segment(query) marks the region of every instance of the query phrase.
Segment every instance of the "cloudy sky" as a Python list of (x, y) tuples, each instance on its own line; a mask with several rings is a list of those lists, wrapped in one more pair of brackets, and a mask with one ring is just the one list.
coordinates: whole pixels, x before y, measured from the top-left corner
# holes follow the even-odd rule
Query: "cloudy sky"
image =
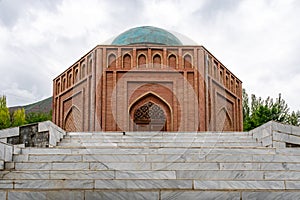
[(158, 0), (106, 0), (12, 0), (0, 0), (0, 95), (6, 94), (9, 106), (32, 103), (52, 95), (52, 80), (86, 53), (98, 44), (102, 44), (109, 39), (130, 28), (145, 25), (157, 26), (172, 31), (176, 31), (190, 38), (198, 44), (204, 46), (212, 53), (228, 68), (243, 81), (243, 86), (249, 93), (253, 93), (264, 98), (271, 96), (276, 98), (280, 92), (292, 110), (300, 110), (300, 104), (300, 1), (296, 0)]

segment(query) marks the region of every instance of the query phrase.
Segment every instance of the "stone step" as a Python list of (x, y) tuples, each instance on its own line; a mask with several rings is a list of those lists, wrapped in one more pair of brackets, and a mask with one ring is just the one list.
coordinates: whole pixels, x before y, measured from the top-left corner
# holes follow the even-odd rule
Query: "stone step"
[(210, 153), (208, 154), (199, 152), (201, 153), (194, 153), (186, 154), (184, 153), (180, 155), (174, 154), (109, 154), (79, 154), (75, 155), (69, 154), (22, 154), (14, 155), (13, 160), (15, 162), (91, 162), (95, 161), (108, 162), (202, 162), (206, 161), (211, 162), (276, 162), (286, 162), (284, 163), (293, 162), (300, 162), (300, 155), (279, 155), (259, 154), (255, 155), (247, 154), (240, 154), (236, 155), (228, 154), (216, 154)]
[(215, 170), (174, 170), (138, 171), (126, 171), (104, 170), (91, 170), (87, 171), (79, 170), (55, 170), (35, 171), (30, 170), (26, 171), (0, 171), (1, 180), (10, 180), (15, 179), (21, 180), (26, 179), (48, 179), (63, 180), (92, 179), (96, 180), (105, 179), (121, 179), (136, 180), (143, 179), (141, 180), (150, 179), (172, 179), (215, 180), (299, 180), (300, 176), (300, 171), (284, 171), (276, 170), (272, 171), (264, 170)]
[(188, 138), (187, 137), (177, 138), (138, 138), (132, 137), (114, 138), (88, 138), (73, 137), (69, 138), (65, 138), (59, 143), (72, 143), (76, 142), (79, 143), (83, 142), (88, 143), (92, 143), (99, 142), (97, 143), (103, 142), (101, 143), (110, 142), (118, 142), (131, 143), (135, 142), (154, 143), (170, 143), (176, 142), (174, 143), (181, 142), (199, 143), (212, 142), (251, 142), (256, 143), (257, 141), (251, 137), (247, 138), (196, 138), (192, 137)]
[(127, 179), (123, 180), (119, 179), (109, 180), (105, 179), (95, 180), (91, 179), (69, 180), (21, 180), (23, 179), (17, 181), (13, 180), (0, 180), (0, 189), (36, 189), (40, 190), (67, 189), (86, 189), (121, 190), (119, 189), (128, 190), (136, 189), (143, 190), (153, 190), (157, 189), (166, 190), (166, 189), (171, 190), (186, 189), (193, 190), (191, 189), (202, 190), (253, 190), (255, 189), (260, 190), (291, 190), (300, 189), (300, 181), (285, 181), (255, 180), (236, 180), (232, 181), (214, 180), (210, 181), (206, 180), (181, 180), (171, 179), (163, 180), (159, 179), (159, 180), (154, 179), (150, 180), (129, 180)]
[(82, 137), (87, 136), (111, 136), (116, 137), (121, 136), (139, 136), (143, 137), (150, 136), (161, 136), (165, 137), (170, 136), (189, 136), (187, 137), (194, 136), (230, 136), (228, 137), (235, 136), (251, 136), (254, 134), (247, 132), (125, 132), (125, 135), (124, 134), (123, 132), (69, 132), (65, 135), (68, 136), (78, 136)]
[(66, 142), (68, 143), (60, 143), (59, 142), (58, 147), (62, 146), (69, 147), (129, 147), (127, 148), (136, 147), (141, 147), (145, 148), (150, 147), (172, 147), (176, 148), (181, 147), (187, 147), (185, 148), (196, 147), (200, 148), (203, 147), (253, 147), (262, 146), (261, 143), (251, 142), (201, 142), (197, 143), (193, 142), (188, 143), (184, 142), (174, 142), (166, 143), (168, 142), (163, 143), (157, 142), (158, 143), (140, 142), (125, 143), (123, 142), (118, 143), (112, 142), (106, 142), (102, 143), (92, 142), (94, 143), (89, 142), (85, 143), (86, 142), (78, 143), (70, 143)]
[(257, 154), (276, 154), (276, 148), (256, 147), (241, 147), (237, 148), (231, 147), (226, 148), (226, 147), (213, 148), (209, 147), (197, 148), (189, 148), (185, 147), (181, 148), (104, 148), (106, 147), (100, 148), (84, 148), (86, 147), (78, 148), (80, 147), (69, 148), (23, 148), (21, 151), (22, 154), (75, 154), (73, 155), (82, 154), (180, 154), (178, 155), (185, 154), (195, 153), (210, 154), (231, 154), (235, 155), (240, 154), (252, 155)]
[(41, 200), (52, 199), (84, 200), (92, 200), (99, 199), (103, 200), (120, 199), (135, 199), (162, 200), (173, 199), (171, 200), (192, 199), (205, 200), (226, 199), (235, 200), (258, 199), (279, 199), (286, 200), (297, 199), (300, 195), (299, 191), (231, 191), (209, 191), (193, 190), (195, 191), (187, 190), (172, 191), (164, 190), (153, 190), (149, 191), (133, 190), (128, 191), (108, 190), (83, 190), (85, 189), (77, 190), (59, 190), (51, 191), (47, 190), (41, 191), (26, 189), (28, 190), (0, 190), (0, 195), (5, 198), (2, 200), (13, 200), (17, 199), (28, 200), (37, 199)]
[(193, 140), (211, 140), (216, 141), (229, 140), (249, 140), (256, 139), (251, 136), (201, 136), (105, 136), (101, 135), (97, 136), (96, 135), (92, 136), (88, 135), (83, 135), (85, 136), (66, 136), (61, 140), (79, 139), (83, 140), (85, 139), (106, 140), (141, 140), (157, 142), (160, 141), (177, 141), (181, 139), (190, 141)]
[(16, 170), (268, 170), (272, 171), (277, 170), (286, 170), (295, 171), (299, 170), (300, 162), (291, 162), (289, 163), (277, 162), (215, 162), (201, 161), (203, 162), (139, 162), (111, 162), (99, 161), (97, 162), (87, 161), (85, 162), (12, 162), (9, 166)]

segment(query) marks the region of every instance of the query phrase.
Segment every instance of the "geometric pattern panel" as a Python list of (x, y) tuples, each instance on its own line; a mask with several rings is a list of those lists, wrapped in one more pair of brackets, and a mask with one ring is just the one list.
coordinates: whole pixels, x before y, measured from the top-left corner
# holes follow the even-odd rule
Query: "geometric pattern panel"
[(136, 110), (134, 114), (134, 121), (143, 121), (147, 122), (156, 121), (165, 121), (166, 119), (166, 117), (164, 111), (157, 105), (151, 102), (148, 102)]

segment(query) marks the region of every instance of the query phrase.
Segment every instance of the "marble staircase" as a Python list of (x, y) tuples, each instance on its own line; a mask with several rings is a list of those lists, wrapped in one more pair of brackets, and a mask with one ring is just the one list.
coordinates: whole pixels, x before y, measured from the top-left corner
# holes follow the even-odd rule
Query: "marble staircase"
[(95, 199), (238, 199), (300, 199), (300, 148), (286, 148), (264, 147), (260, 141), (250, 132), (222, 132), (176, 133), (168, 132), (90, 133), (79, 133), (67, 133), (57, 146), (50, 148), (22, 148), (20, 153), (14, 154), (12, 162), (5, 162), (5, 169), (0, 172), (0, 199), (80, 199), (84, 200)]

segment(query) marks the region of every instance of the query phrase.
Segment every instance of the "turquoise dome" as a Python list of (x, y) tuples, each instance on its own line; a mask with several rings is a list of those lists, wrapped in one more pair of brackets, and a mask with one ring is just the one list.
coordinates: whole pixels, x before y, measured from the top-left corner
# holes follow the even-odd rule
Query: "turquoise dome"
[(171, 33), (163, 29), (155, 27), (149, 26), (140, 26), (142, 27), (138, 27), (130, 29), (124, 32), (119, 35), (113, 40), (111, 44), (114, 45), (123, 45), (142, 44), (154, 44), (172, 46), (178, 46), (182, 45), (182, 42), (175, 36)]

